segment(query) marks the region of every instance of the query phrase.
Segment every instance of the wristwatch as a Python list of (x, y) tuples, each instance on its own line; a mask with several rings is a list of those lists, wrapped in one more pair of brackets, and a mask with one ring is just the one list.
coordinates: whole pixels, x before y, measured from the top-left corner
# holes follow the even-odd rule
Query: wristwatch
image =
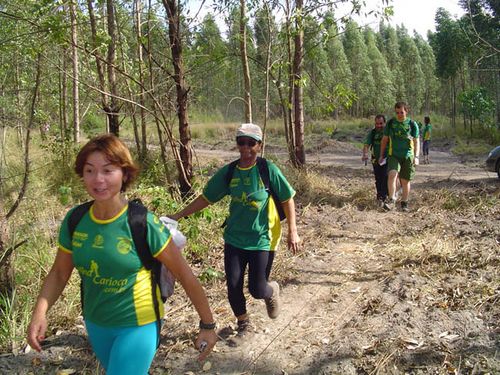
[(200, 319), (199, 325), (199, 329), (204, 330), (214, 330), (216, 328), (216, 324), (215, 322), (209, 323), (205, 323), (201, 320)]

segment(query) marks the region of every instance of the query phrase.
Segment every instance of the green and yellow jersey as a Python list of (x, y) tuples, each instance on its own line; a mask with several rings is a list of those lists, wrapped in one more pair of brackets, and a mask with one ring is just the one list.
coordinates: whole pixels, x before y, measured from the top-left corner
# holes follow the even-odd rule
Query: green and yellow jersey
[[(68, 220), (71, 210), (67, 214), (61, 225), (58, 242), (59, 248), (63, 251), (72, 254), (73, 262), (81, 277), (83, 289), (82, 297), (84, 318), (98, 325), (109, 327), (120, 327), (141, 326), (157, 320), (155, 313), (151, 288), (151, 272), (144, 268), (136, 250), (128, 222), (127, 206), (114, 217), (108, 220), (98, 220), (93, 213), (93, 205), (82, 218), (78, 224), (71, 239), (68, 227)], [(163, 225), (156, 216), (148, 211), (147, 218), (147, 240), (152, 255), (157, 256), (166, 248), (171, 238), (170, 232)], [(158, 290), (157, 296), (159, 305), (163, 304)], [(160, 312), (163, 317), (163, 309)]]
[(388, 136), (389, 140), (387, 154), (389, 156), (394, 156), (400, 158), (404, 158), (413, 157), (414, 153), (414, 146), (413, 139), (418, 138), (419, 136), (419, 129), (415, 122), (408, 118), (402, 122), (400, 122), (394, 118), (389, 121), (384, 129), (384, 135)]
[[(255, 164), (248, 168), (236, 167), (228, 187), (226, 181), (227, 165), (218, 170), (208, 182), (203, 192), (204, 199), (213, 204), (229, 194), (231, 200), (224, 235), (225, 242), (235, 247), (247, 250), (276, 250), (281, 237), (281, 225), (274, 201), (261, 180), (257, 165)], [(293, 197), (295, 192), (277, 166), (271, 161), (267, 161), (269, 169), (269, 180), (280, 201), (285, 202)]]
[(380, 157), (381, 141), (384, 135), (383, 128), (378, 129), (374, 127), (367, 135), (364, 142), (365, 145), (371, 146), (372, 154), (371, 152), (372, 158), (372, 163), (377, 163)]
[(432, 125), (430, 124), (426, 124), (423, 131), (423, 140), (426, 141), (432, 140), (431, 139)]

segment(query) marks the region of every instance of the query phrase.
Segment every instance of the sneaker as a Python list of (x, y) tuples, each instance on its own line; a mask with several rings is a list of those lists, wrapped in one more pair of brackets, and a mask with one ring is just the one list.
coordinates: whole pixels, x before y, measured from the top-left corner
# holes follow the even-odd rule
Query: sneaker
[(377, 207), (382, 208), (383, 208), (384, 204), (384, 202), (385, 200), (381, 198), (377, 198)]
[(268, 316), (272, 319), (276, 319), (279, 314), (280, 306), (280, 302), (279, 297), (280, 289), (278, 283), (274, 281), (273, 281), (269, 283), (269, 284), (273, 290), (273, 293), (271, 297), (266, 299), (265, 300)]
[(401, 210), (404, 212), (409, 212), (408, 202), (404, 201), (402, 201), (401, 204)]
[(251, 324), (249, 319), (245, 319), (237, 322), (237, 327), (236, 331), (237, 331), (236, 337), (242, 338), (243, 337), (248, 334), (248, 333), (253, 332), (253, 327)]
[(390, 211), (394, 209), (395, 205), (395, 200), (389, 199), (388, 199), (384, 202), (383, 207), (383, 209), (386, 211)]

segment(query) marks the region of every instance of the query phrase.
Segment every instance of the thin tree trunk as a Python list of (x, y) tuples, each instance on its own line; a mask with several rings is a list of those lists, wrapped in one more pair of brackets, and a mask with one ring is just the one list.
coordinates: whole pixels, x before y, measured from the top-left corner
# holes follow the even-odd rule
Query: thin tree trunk
[(294, 40), (295, 42), (295, 47), (293, 65), (293, 79), (294, 101), (294, 119), (295, 139), (294, 150), (296, 158), (296, 166), (301, 166), (305, 164), (304, 133), (304, 119), (303, 96), (302, 74), (303, 60), (303, 39), (304, 35), (303, 28), (303, 18), (302, 14), (303, 10), (303, 0), (296, 0), (296, 27)]
[(110, 103), (107, 113), (109, 121), (109, 131), (119, 137), (119, 108), (117, 100), (118, 93), (116, 76), (115, 71), (116, 50), (117, 38), (117, 34), (115, 25), (114, 6), (113, 0), (106, 0), (107, 10), (107, 23), (108, 35), (110, 39), (108, 46), (107, 61), (107, 73), (111, 96)]
[[(97, 27), (92, 0), (87, 0), (88, 10), (91, 29), (91, 34), (92, 46), (93, 54), (95, 55), (96, 67), (99, 83), (99, 87), (101, 95), (101, 106), (106, 114), (108, 110), (108, 99), (106, 93), (106, 84), (104, 72), (104, 68), (102, 62), (101, 57), (98, 51), (97, 36)], [(105, 117), (108, 119), (108, 116)]]
[(271, 65), (270, 67), (272, 43), (270, 15), (268, 4), (264, 2), (265, 11), (266, 9), (267, 31), (268, 36), (266, 52), (265, 73), (265, 106), (263, 128), (262, 157), (265, 154), (266, 136), (267, 121), (269, 116), (269, 100), (270, 78), (270, 73)]
[(78, 43), (77, 35), (76, 12), (74, 1), (70, 0), (69, 4), (70, 8), (71, 28), (72, 55), (73, 81), (73, 138), (75, 143), (78, 143), (80, 139), (80, 131), (79, 98), (79, 66), (78, 51), (77, 47)]
[(183, 63), (182, 46), (180, 30), (180, 11), (175, 0), (162, 0), (167, 13), (169, 28), (169, 38), (174, 70), (174, 79), (176, 87), (177, 101), (177, 111), (180, 140), (180, 156), (183, 167), (185, 173), (179, 173), (179, 182), (181, 194), (186, 195), (191, 191), (191, 181), (193, 176), (191, 134), (189, 126), (187, 106), (188, 108), (188, 94), (189, 90), (185, 81), (184, 67)]
[(294, 119), (292, 114), (294, 102), (293, 96), (295, 91), (293, 90), (294, 84), (292, 42), (291, 12), (290, 1), (286, 0), (286, 23), (287, 57), (288, 65), (287, 63), (288, 83), (288, 103), (286, 103), (286, 115), (287, 119), (286, 123), (287, 127), (285, 131), (287, 135), (287, 143), (290, 160), (294, 166), (297, 164), (295, 150), (295, 138)]
[(59, 75), (61, 89), (60, 100), (60, 112), (61, 134), (61, 138), (66, 140), (68, 136), (68, 124), (66, 102), (67, 104), (67, 74), (66, 76), (67, 66), (66, 49), (63, 48), (61, 56), (62, 62), (62, 68)]
[[(24, 145), (24, 174), (23, 181), (16, 199), (6, 215), (0, 219), (0, 253), (3, 254), (2, 264), (0, 268), (0, 292), (5, 296), (10, 296), (14, 290), (15, 284), (13, 269), (12, 252), (19, 244), (9, 249), (4, 248), (5, 240), (7, 233), (6, 223), (15, 212), (19, 206), (26, 192), (28, 186), (30, 171), (30, 161), (29, 148), (31, 137), (31, 130), (34, 126), (35, 118), (36, 104), (38, 99), (41, 76), (41, 53), (38, 53), (36, 63), (36, 70), (35, 83), (31, 103)], [(3, 212), (3, 206), (2, 209), (0, 212)]]
[(250, 72), (247, 53), (247, 28), (246, 9), (245, 0), (240, 0), (240, 49), (242, 65), (244, 81), (244, 90), (245, 112), (245, 119), (247, 123), (252, 123), (252, 111), (251, 88), (251, 83)]
[[(140, 86), (139, 102), (143, 108), (145, 105), (145, 94), (144, 89), (145, 85), (142, 40), (141, 13), (143, 8), (141, 0), (135, 0), (134, 5), (135, 12), (136, 16), (135, 20), (135, 24), (137, 40), (137, 46), (138, 66)], [(141, 160), (145, 160), (147, 151), (146, 117), (145, 109), (140, 108), (141, 128), (141, 141), (140, 153), (139, 153)]]

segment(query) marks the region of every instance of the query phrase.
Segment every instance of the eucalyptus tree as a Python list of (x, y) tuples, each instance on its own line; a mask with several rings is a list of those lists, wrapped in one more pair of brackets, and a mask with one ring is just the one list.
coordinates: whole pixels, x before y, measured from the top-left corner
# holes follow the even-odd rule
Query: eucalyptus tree
[(343, 108), (348, 109), (352, 104), (355, 99), (355, 94), (352, 90), (352, 73), (344, 49), (341, 36), (333, 14), (328, 12), (325, 16), (326, 28), (324, 47), (328, 57), (328, 61), (332, 74), (332, 86), (330, 89), (330, 93), (333, 104), (333, 112), (336, 119)]
[(304, 105), (307, 109), (307, 113), (313, 118), (321, 118), (330, 113), (334, 106), (331, 90), (334, 85), (334, 79), (327, 52), (325, 48), (325, 43), (328, 39), (325, 35), (324, 30), (313, 17), (307, 15), (305, 23), (304, 48), (304, 70), (307, 81), (304, 85)]
[(381, 113), (392, 108), (395, 102), (395, 88), (391, 73), (384, 57), (377, 47), (375, 33), (369, 28), (365, 28), (365, 40), (367, 48), (367, 53), (373, 76), (374, 86), (374, 90), (371, 95), (374, 112)]
[(204, 18), (200, 25), (193, 33), (193, 39), (188, 58), (191, 75), (191, 81), (193, 89), (193, 100), (198, 111), (202, 111), (206, 113), (225, 113), (226, 98), (225, 89), (228, 82), (227, 74), (229, 67), (229, 62), (227, 56), (227, 47), (225, 42), (222, 37), (221, 32), (214, 16), (209, 13)]
[(353, 78), (353, 83), (352, 87), (358, 99), (355, 103), (351, 112), (354, 116), (359, 117), (374, 113), (375, 109), (370, 99), (374, 95), (375, 86), (373, 78), (373, 74), (368, 55), (368, 51), (362, 34), (360, 28), (356, 22), (352, 21), (347, 23), (345, 32), (343, 36), (343, 42), (344, 48), (351, 70)]
[(397, 28), (399, 40), (401, 59), (401, 70), (403, 78), (404, 91), (404, 95), (401, 99), (406, 101), (415, 113), (420, 111), (423, 104), (425, 85), (424, 75), (422, 69), (422, 61), (419, 52), (413, 39), (408, 34), (407, 30), (402, 26)]
[(436, 71), (435, 56), (431, 47), (427, 41), (422, 38), (419, 34), (415, 33), (414, 38), (415, 43), (418, 49), (422, 64), (421, 66), (424, 77), (423, 105), (422, 109), (425, 113), (429, 113), (432, 109), (437, 110), (437, 96), (439, 85), (435, 71)]
[(383, 54), (387, 63), (392, 76), (392, 81), (395, 88), (395, 95), (397, 100), (401, 100), (405, 95), (403, 74), (401, 68), (402, 60), (400, 52), (400, 45), (398, 36), (395, 29), (391, 25), (381, 27), (380, 31), (384, 45)]
[(436, 57), (436, 68), (437, 76), (442, 79), (447, 86), (446, 88), (450, 95), (443, 95), (444, 98), (449, 98), (450, 105), (445, 105), (448, 103), (441, 103), (446, 108), (451, 108), (451, 116), (453, 128), (456, 126), (457, 103), (456, 101), (457, 95), (457, 87), (456, 82), (465, 61), (466, 49), (466, 45), (465, 36), (460, 27), (457, 21), (453, 20), (448, 12), (442, 8), (438, 8), (435, 18), (436, 24), (436, 33), (429, 33), (430, 44)]

